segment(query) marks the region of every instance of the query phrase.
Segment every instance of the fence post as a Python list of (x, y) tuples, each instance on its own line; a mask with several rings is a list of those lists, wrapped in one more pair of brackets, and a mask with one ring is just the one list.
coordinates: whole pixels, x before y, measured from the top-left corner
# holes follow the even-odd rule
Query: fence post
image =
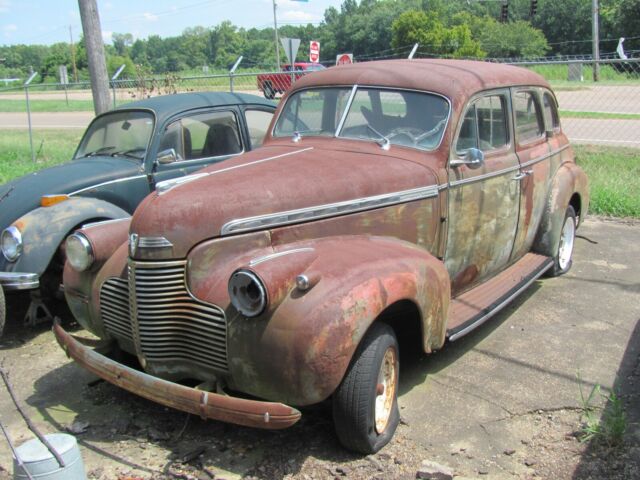
[(113, 96), (113, 107), (115, 110), (116, 106), (116, 83), (115, 83), (117, 79), (126, 66), (126, 64), (122, 64), (118, 69), (113, 76), (111, 80)]
[(30, 110), (29, 89), (29, 85), (38, 73), (34, 71), (24, 85), (25, 90), (26, 104), (28, 120), (28, 125), (30, 146), (32, 162), (35, 163), (35, 153), (33, 145), (32, 131), (31, 114)]
[(235, 70), (236, 70), (243, 58), (243, 56), (239, 56), (238, 58), (232, 67), (229, 72), (230, 90), (233, 94), (234, 90), (234, 87), (233, 78)]

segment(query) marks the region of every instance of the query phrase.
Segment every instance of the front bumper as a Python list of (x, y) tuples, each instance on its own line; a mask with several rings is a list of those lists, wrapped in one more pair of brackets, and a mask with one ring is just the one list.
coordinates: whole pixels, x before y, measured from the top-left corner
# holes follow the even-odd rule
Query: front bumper
[(14, 290), (26, 290), (37, 289), (39, 286), (39, 275), (35, 273), (13, 272), (0, 272), (0, 285), (5, 291)]
[(57, 340), (68, 356), (96, 375), (111, 383), (131, 392), (163, 405), (200, 416), (206, 419), (212, 419), (245, 426), (268, 429), (282, 429), (292, 426), (300, 419), (301, 414), (298, 410), (280, 403), (242, 399), (199, 390), (164, 380), (130, 368), (116, 362), (79, 343), (58, 324), (54, 324), (53, 330)]

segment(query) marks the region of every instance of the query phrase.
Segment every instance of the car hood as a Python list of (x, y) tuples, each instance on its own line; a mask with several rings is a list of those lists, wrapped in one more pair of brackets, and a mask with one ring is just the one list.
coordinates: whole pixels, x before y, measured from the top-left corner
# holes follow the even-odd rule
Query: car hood
[(115, 179), (140, 174), (141, 161), (119, 157), (96, 157), (75, 160), (64, 164), (44, 169), (18, 178), (0, 186), (0, 230), (5, 228), (23, 215), (40, 206), (41, 195), (71, 193), (87, 187)]
[[(420, 163), (394, 155), (393, 150), (385, 153), (377, 146), (370, 152), (351, 150), (338, 150), (320, 146), (298, 146), (272, 145), (250, 152), (235, 159), (209, 167), (190, 177), (184, 177), (177, 186), (165, 191), (160, 188), (145, 199), (134, 213), (130, 230), (141, 239), (146, 238), (163, 237), (173, 245), (172, 258), (184, 258), (192, 247), (204, 240), (221, 236), (224, 225), (240, 219), (356, 200), (438, 184), (434, 172)], [(383, 170), (384, 178), (379, 177)]]

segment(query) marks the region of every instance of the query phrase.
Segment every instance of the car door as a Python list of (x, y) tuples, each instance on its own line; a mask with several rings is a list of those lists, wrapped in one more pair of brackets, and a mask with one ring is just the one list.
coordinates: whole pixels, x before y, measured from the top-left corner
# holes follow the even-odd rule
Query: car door
[(508, 88), (483, 93), (471, 100), (459, 125), (450, 154), (448, 206), (448, 228), (445, 261), (452, 283), (452, 291), (454, 295), (470, 288), (505, 267), (509, 261), (517, 228), (520, 197), (519, 182), (514, 180), (520, 169), (513, 142), (512, 124), (510, 120), (510, 96)]
[(157, 157), (154, 163), (153, 179), (155, 183), (172, 178), (189, 174), (209, 164), (221, 161), (233, 156), (241, 154), (245, 149), (245, 143), (240, 129), (239, 114), (235, 109), (219, 110), (188, 115), (170, 122), (162, 132), (157, 151)]
[[(515, 242), (511, 258), (514, 262), (529, 251), (534, 240), (545, 206), (545, 202), (551, 177), (550, 146), (549, 139), (553, 139), (553, 125), (548, 133), (545, 126), (543, 110), (541, 103), (540, 89), (532, 87), (512, 89), (513, 120), (515, 127), (515, 136), (516, 150), (521, 167), (518, 177), (520, 185), (521, 197), (517, 236)], [(547, 97), (547, 102), (552, 101), (555, 107), (555, 100), (551, 97)], [(550, 110), (549, 115), (554, 115)]]

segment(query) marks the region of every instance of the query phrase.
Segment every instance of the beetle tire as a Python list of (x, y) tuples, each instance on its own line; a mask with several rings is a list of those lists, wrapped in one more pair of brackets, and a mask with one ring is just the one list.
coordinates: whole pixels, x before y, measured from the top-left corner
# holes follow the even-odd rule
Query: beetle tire
[(4, 294), (3, 289), (4, 288), (0, 287), (0, 339), (2, 336), (5, 324), (6, 312), (6, 306)]
[(264, 97), (267, 99), (273, 99), (275, 96), (275, 92), (271, 84), (272, 83), (266, 82), (263, 87)]
[[(575, 211), (572, 206), (568, 206), (566, 211), (560, 236), (558, 251), (554, 259), (554, 263), (552, 268), (548, 270), (548, 277), (556, 277), (564, 274), (568, 272), (572, 265), (572, 255), (575, 242), (576, 226), (576, 216)], [(567, 254), (566, 250), (569, 250)]]
[[(336, 432), (340, 441), (347, 449), (366, 454), (376, 453), (392, 439), (399, 422), (399, 415), (397, 399), (399, 364), (398, 358), (399, 352), (397, 339), (392, 328), (384, 323), (374, 323), (365, 335), (358, 347), (343, 379), (333, 396), (333, 415)], [(389, 356), (393, 358), (393, 373), (391, 381), (392, 402), (382, 430), (376, 426), (376, 410), (379, 376), (382, 375)]]

